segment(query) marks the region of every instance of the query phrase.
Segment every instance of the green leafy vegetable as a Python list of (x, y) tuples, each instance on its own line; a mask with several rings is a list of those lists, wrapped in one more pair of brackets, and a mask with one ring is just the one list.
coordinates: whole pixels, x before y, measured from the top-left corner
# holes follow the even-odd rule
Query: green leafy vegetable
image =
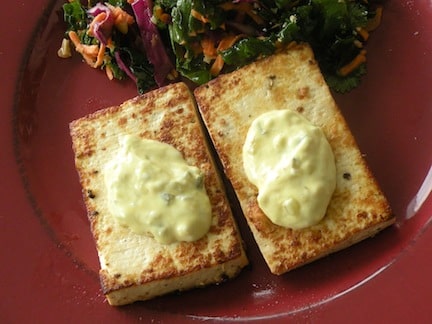
[[(374, 18), (376, 6), (373, 2), (358, 0), (186, 0), (154, 0), (153, 8), (148, 0), (134, 0), (144, 2), (154, 10), (150, 25), (154, 24), (159, 31), (169, 57), (171, 57), (177, 73), (197, 84), (203, 84), (218, 74), (232, 70), (275, 52), (277, 48), (293, 42), (306, 42), (311, 46), (326, 80), (332, 89), (341, 92), (346, 92), (357, 87), (366, 71), (365, 47), (368, 34), (367, 27), (369, 21)], [(113, 48), (107, 48), (103, 68), (108, 68), (116, 79), (122, 79), (127, 75), (135, 79), (139, 93), (155, 86), (153, 75), (156, 68), (147, 61), (148, 54), (143, 51), (142, 40), (137, 26), (133, 23), (126, 35), (113, 31)], [(98, 40), (87, 32), (92, 19), (87, 12), (90, 7), (105, 6), (119, 7), (129, 13), (134, 12), (127, 0), (108, 0), (104, 2), (89, 1), (88, 7), (82, 6), (79, 0), (74, 0), (63, 5), (64, 19), (67, 24), (67, 31), (76, 31), (82, 44), (98, 44)]]
[(87, 16), (85, 8), (84, 9), (79, 1), (77, 0), (63, 4), (64, 18), (65, 22), (69, 25), (67, 30), (82, 30), (86, 29), (87, 25)]
[(359, 85), (361, 77), (366, 74), (366, 64), (361, 64), (355, 71), (346, 77), (342, 77), (337, 74), (328, 74), (325, 78), (327, 83), (329, 87), (341, 93), (347, 92), (353, 89)]
[[(368, 21), (368, 14), (369, 10), (364, 3), (353, 1), (315, 0), (302, 1), (297, 5), (292, 7), (288, 13), (289, 17), (285, 21), (278, 35), (279, 40), (283, 43), (293, 41), (300, 41), (309, 43), (313, 49), (317, 60), (326, 79), (331, 88), (339, 92), (346, 92), (356, 87), (360, 82), (362, 77), (366, 72), (366, 68), (365, 63), (359, 64), (353, 72), (345, 76), (339, 74), (340, 69), (354, 60), (357, 55), (363, 50), (364, 42), (358, 34), (357, 29), (366, 26)], [(291, 5), (292, 1), (284, 1), (285, 5)]]
[(222, 57), (227, 64), (237, 66), (239, 67), (251, 62), (255, 59), (260, 56), (267, 56), (272, 54), (275, 50), (275, 46), (273, 41), (269, 39), (262, 40), (257, 38), (250, 37), (241, 40), (234, 45), (230, 48), (222, 52)]
[[(102, 44), (106, 47), (103, 60), (102, 69), (109, 69), (114, 79), (123, 80), (128, 74), (135, 82), (139, 93), (142, 93), (156, 85), (153, 75), (153, 66), (148, 62), (146, 54), (142, 49), (142, 45), (136, 25), (131, 26), (126, 33), (121, 32), (110, 24), (109, 37), (112, 45)], [(78, 35), (81, 44), (86, 45), (94, 45), (101, 46), (101, 41), (89, 32), (90, 25), (94, 18), (90, 13), (90, 9), (97, 9), (95, 16), (102, 12), (110, 14), (112, 9), (109, 6), (122, 8), (130, 12), (130, 6), (126, 0), (108, 0), (105, 4), (89, 1), (87, 6), (83, 5), (79, 0), (73, 0), (63, 5), (64, 19), (67, 24), (67, 30), (66, 37), (68, 37), (68, 32), (73, 31)]]
[(138, 92), (141, 94), (145, 92), (147, 89), (155, 87), (156, 84), (153, 78), (153, 74), (154, 70), (147, 60), (145, 56), (142, 55), (142, 52), (130, 47), (116, 48), (120, 52), (120, 56), (128, 66), (131, 72), (134, 74)]

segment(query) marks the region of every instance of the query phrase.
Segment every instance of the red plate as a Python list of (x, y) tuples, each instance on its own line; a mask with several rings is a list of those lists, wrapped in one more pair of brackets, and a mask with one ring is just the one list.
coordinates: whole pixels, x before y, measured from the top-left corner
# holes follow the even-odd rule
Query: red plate
[(1, 89), (1, 152), (0, 277), (1, 293), (0, 318), (3, 323), (44, 322), (113, 321), (117, 322), (190, 320), (242, 321), (263, 319), (330, 322), (348, 320), (356, 322), (373, 321), (405, 321), (425, 322), (429, 316), (432, 297), (432, 227), (432, 198), (427, 198), (432, 186), (432, 70), (432, 5), (426, 1), (389, 1), (386, 5), (382, 26), (371, 36), (368, 47), (369, 57), (368, 74), (359, 88), (346, 95), (336, 95), (337, 100), (365, 156), (397, 215), (397, 224), (374, 237), (343, 251), (279, 277), (269, 273), (243, 221), (239, 221), (252, 264), (235, 280), (219, 285), (118, 308), (109, 306), (101, 294), (97, 274), (98, 262), (81, 197), (77, 175), (74, 168), (68, 126), (71, 120), (106, 106), (117, 104), (137, 94), (132, 83), (109, 82), (102, 72), (88, 68), (78, 57), (67, 60), (58, 59), (56, 53), (61, 41), (63, 29), (59, 9), (63, 1), (32, 0), (11, 2), (1, 11), (0, 29)]

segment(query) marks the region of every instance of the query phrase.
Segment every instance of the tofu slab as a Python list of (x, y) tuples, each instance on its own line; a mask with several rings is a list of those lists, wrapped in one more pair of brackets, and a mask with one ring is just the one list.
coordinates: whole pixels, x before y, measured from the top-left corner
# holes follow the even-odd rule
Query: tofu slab
[[(70, 133), (72, 137), (76, 168), (79, 175), (92, 232), (95, 240), (100, 262), (100, 278), (103, 291), (110, 305), (123, 305), (139, 300), (145, 300), (171, 292), (217, 283), (237, 275), (248, 262), (238, 230), (221, 181), (207, 146), (192, 95), (184, 83), (176, 83), (129, 100), (118, 106), (107, 108), (72, 122), (70, 126)], [(180, 151), (187, 162), (198, 167), (204, 172), (206, 189), (212, 206), (212, 224), (209, 232), (200, 240), (193, 242), (183, 242), (166, 245), (158, 243), (153, 237), (136, 234), (128, 228), (118, 224), (107, 207), (107, 195), (102, 172), (105, 164), (116, 154), (119, 147), (119, 137), (125, 134), (131, 134), (168, 143)]]
[[(244, 215), (262, 254), (272, 273), (279, 275), (329, 254), (345, 248), (375, 234), (395, 222), (388, 202), (369, 169), (348, 126), (336, 104), (325, 82), (309, 46), (302, 44), (293, 44), (270, 57), (258, 61), (229, 74), (222, 75), (208, 83), (195, 89), (194, 94), (201, 114), (223, 166), (240, 202)], [(289, 109), (299, 112), (311, 122), (322, 128), (334, 152), (337, 172), (337, 184), (325, 217), (319, 224), (304, 229), (294, 230), (274, 225), (262, 212), (257, 203), (257, 188), (249, 182), (243, 169), (242, 148), (249, 128), (253, 120), (263, 113), (275, 109)]]

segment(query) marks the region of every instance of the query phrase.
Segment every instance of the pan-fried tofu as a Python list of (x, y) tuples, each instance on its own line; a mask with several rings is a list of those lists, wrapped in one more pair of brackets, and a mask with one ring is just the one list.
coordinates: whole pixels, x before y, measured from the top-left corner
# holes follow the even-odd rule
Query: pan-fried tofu
[[(222, 75), (208, 83), (195, 89), (194, 94), (201, 114), (224, 168), (224, 171), (231, 182), (241, 205), (244, 215), (258, 245), (272, 273), (279, 275), (329, 254), (345, 248), (375, 234), (393, 223), (395, 219), (384, 195), (368, 167), (350, 130), (335, 102), (324, 80), (310, 47), (303, 44), (291, 44), (288, 48), (251, 64), (229, 74)], [(243, 166), (242, 149), (249, 129), (253, 121), (266, 112), (280, 109), (289, 109), (298, 113), (323, 131), (333, 151), (336, 169), (336, 186), (327, 208), (324, 218), (316, 224), (305, 228), (297, 229), (276, 225), (263, 213), (257, 202), (258, 190), (248, 179)]]
[[(95, 240), (100, 262), (100, 278), (103, 292), (111, 305), (121, 305), (140, 300), (145, 300), (171, 292), (184, 290), (216, 283), (236, 276), (248, 263), (241, 238), (225, 193), (224, 188), (208, 148), (192, 95), (184, 83), (177, 83), (150, 92), (127, 101), (120, 105), (101, 110), (72, 122), (70, 128), (74, 151), (76, 168), (79, 175), (92, 232)], [(162, 243), (149, 234), (135, 232), (131, 228), (118, 221), (109, 206), (110, 202), (105, 177), (112, 177), (105, 169), (107, 164), (112, 162), (120, 152), (120, 139), (126, 136), (134, 136), (141, 139), (152, 140), (167, 144), (178, 150), (188, 164), (199, 169), (204, 176), (204, 186), (211, 205), (211, 220), (210, 227), (203, 237), (190, 241), (177, 241), (170, 243)]]

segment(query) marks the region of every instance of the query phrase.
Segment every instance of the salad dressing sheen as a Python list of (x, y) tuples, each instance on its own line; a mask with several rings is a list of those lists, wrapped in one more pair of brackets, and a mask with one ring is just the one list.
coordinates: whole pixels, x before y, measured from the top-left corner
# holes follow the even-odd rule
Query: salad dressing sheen
[(203, 174), (197, 167), (188, 165), (178, 150), (168, 144), (153, 140), (145, 139), (129, 135), (121, 138), (119, 153), (105, 166), (104, 175), (108, 196), (108, 206), (113, 216), (122, 224), (127, 226), (133, 231), (140, 234), (149, 233), (159, 242), (167, 244), (182, 241), (194, 241), (204, 236), (209, 230), (211, 223), (211, 205), (204, 186)]
[(257, 186), (259, 193), (257, 198), (259, 206), (266, 215), (274, 224), (293, 229), (299, 229), (311, 226), (319, 222), (325, 215), (330, 200), (336, 185), (336, 170), (333, 152), (324, 134), (320, 128), (313, 125), (299, 113), (287, 109), (283, 110), (274, 110), (261, 115), (252, 122), (243, 147), (243, 159), (244, 169), (250, 182)]

